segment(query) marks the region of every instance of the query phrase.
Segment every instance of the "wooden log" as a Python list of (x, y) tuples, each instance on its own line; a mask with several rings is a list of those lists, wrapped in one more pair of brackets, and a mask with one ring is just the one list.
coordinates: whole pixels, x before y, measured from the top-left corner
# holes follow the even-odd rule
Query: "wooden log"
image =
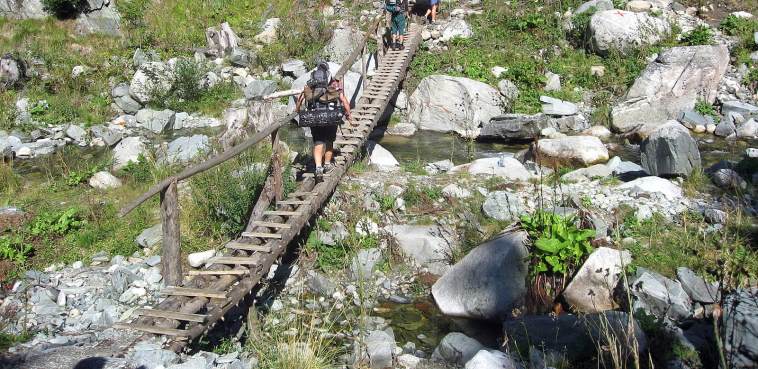
[(250, 243), (233, 242), (228, 243), (224, 246), (229, 249), (236, 250), (263, 252), (267, 253), (271, 252), (271, 248), (269, 246), (249, 244)]
[(192, 270), (187, 273), (191, 276), (208, 275), (216, 275), (214, 276), (223, 275), (243, 275), (251, 273), (249, 270), (235, 269), (231, 270)]
[(273, 153), (271, 165), (272, 168), (271, 173), (272, 179), (273, 177), (271, 190), (273, 191), (272, 198), (278, 201), (282, 199), (284, 195), (283, 179), (282, 177), (283, 173), (281, 153), (279, 141), (279, 130), (276, 130), (272, 135), (272, 151)]
[(165, 283), (171, 285), (177, 285), (181, 283), (182, 279), (181, 245), (180, 232), (180, 223), (178, 201), (177, 183), (174, 180), (161, 194), (160, 202), (161, 206), (162, 236), (162, 273)]
[(155, 334), (159, 334), (169, 336), (182, 336), (184, 337), (189, 336), (190, 332), (186, 330), (167, 328), (160, 327), (140, 324), (128, 323), (117, 323), (112, 326), (118, 329), (130, 329), (142, 331)]
[(242, 236), (248, 238), (270, 238), (277, 239), (282, 238), (280, 234), (273, 233), (255, 232), (244, 232), (243, 231)]
[(205, 322), (207, 316), (202, 314), (197, 314), (183, 313), (171, 311), (167, 311), (155, 309), (146, 309), (138, 309), (138, 313), (142, 316), (157, 317), (166, 318), (183, 321), (189, 321), (201, 323)]
[(211, 263), (217, 264), (238, 265), (258, 265), (260, 261), (259, 258), (253, 257), (232, 257), (222, 256), (220, 257), (215, 257), (208, 261)]
[(181, 287), (169, 286), (160, 291), (160, 293), (166, 295), (180, 296), (199, 297), (215, 298), (226, 299), (226, 293), (222, 291), (219, 291), (211, 289), (201, 289)]
[(271, 222), (261, 221), (254, 221), (254, 225), (258, 227), (272, 228), (287, 229), (291, 228), (290, 224), (282, 223)]

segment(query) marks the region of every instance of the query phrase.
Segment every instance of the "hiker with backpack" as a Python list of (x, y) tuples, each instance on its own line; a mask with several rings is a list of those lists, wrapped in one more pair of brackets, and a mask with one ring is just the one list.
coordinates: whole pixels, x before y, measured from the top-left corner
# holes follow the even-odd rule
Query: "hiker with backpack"
[(402, 50), (403, 48), (404, 35), (406, 27), (405, 4), (405, 0), (387, 0), (385, 7), (386, 11), (391, 14), (391, 32), (392, 42), (390, 46), (391, 50)]
[[(352, 118), (350, 110), (350, 104), (344, 93), (344, 89), (339, 77), (332, 77), (327, 63), (321, 62), (317, 66), (296, 102), (296, 110), (300, 115), (300, 127), (310, 127), (313, 141), (313, 154), (315, 165), (315, 176), (321, 177), (332, 170), (334, 166), (332, 162), (333, 156), (333, 145), (336, 138), (337, 128), (342, 122), (343, 117), (347, 118), (352, 124)], [(300, 110), (305, 103), (305, 111)]]
[(434, 24), (436, 21), (436, 17), (438, 10), (439, 0), (430, 0), (430, 6), (427, 10), (424, 16), (424, 21), (426, 21), (430, 16), (431, 14), (431, 24)]

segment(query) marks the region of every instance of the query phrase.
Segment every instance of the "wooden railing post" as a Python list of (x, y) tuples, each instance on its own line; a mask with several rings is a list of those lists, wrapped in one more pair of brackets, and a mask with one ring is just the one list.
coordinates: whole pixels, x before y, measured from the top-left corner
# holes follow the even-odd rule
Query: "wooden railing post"
[(173, 180), (161, 193), (160, 199), (161, 209), (162, 231), (163, 238), (162, 245), (162, 273), (165, 285), (170, 286), (175, 286), (180, 285), (182, 280), (180, 226), (178, 200), (177, 181)]
[(272, 172), (273, 181), (272, 185), (273, 189), (273, 198), (277, 201), (282, 200), (284, 195), (283, 180), (282, 176), (283, 174), (282, 161), (279, 142), (279, 131), (278, 129), (272, 133)]
[(362, 48), (361, 53), (361, 74), (362, 88), (365, 92), (365, 90), (367, 86), (367, 69), (366, 62), (367, 64), (366, 58), (367, 44)]

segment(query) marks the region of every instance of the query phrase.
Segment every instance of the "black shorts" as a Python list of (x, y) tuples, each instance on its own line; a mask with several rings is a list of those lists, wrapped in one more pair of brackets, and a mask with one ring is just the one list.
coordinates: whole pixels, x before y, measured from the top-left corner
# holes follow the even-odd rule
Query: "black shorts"
[(338, 127), (336, 125), (332, 126), (311, 127), (311, 132), (314, 144), (314, 145), (321, 144), (329, 144), (333, 143), (336, 139), (336, 135)]

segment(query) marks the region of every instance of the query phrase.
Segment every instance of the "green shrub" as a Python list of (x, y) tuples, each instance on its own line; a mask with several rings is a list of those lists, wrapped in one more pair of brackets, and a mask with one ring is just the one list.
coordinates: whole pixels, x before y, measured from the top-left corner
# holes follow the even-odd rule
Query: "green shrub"
[(80, 229), (87, 222), (80, 217), (78, 208), (70, 208), (63, 211), (57, 212), (46, 212), (41, 214), (35, 218), (29, 227), (30, 234), (34, 236), (62, 236), (72, 231)]
[(579, 266), (583, 259), (593, 251), (590, 241), (595, 235), (595, 231), (591, 229), (580, 229), (576, 226), (574, 217), (563, 217), (554, 213), (539, 210), (533, 215), (523, 215), (520, 220), (522, 226), (529, 234), (534, 246), (532, 250), (532, 262), (534, 266), (530, 272), (535, 276), (541, 273), (568, 276)]
[(0, 236), (0, 260), (7, 260), (16, 263), (24, 263), (33, 250), (33, 246), (24, 242), (20, 236)]
[(700, 114), (704, 116), (711, 116), (717, 119), (720, 117), (714, 106), (710, 104), (706, 101), (701, 99), (698, 99), (695, 105), (694, 110)]
[(571, 23), (572, 23), (572, 28), (568, 35), (571, 42), (575, 45), (579, 47), (585, 47), (587, 44), (587, 37), (589, 24), (592, 17), (596, 12), (597, 8), (593, 6), (588, 10), (580, 14), (573, 16)]
[(754, 32), (758, 32), (758, 20), (738, 17), (734, 15), (729, 15), (724, 19), (720, 25), (720, 28), (726, 35), (738, 37), (739, 41), (732, 49), (732, 54), (736, 56), (739, 63), (753, 63), (750, 57), (750, 53), (756, 49), (754, 38)]
[(146, 25), (143, 17), (145, 11), (150, 4), (150, 0), (121, 0), (115, 3), (124, 23), (130, 27), (142, 27)]
[(685, 45), (691, 46), (704, 45), (712, 45), (714, 40), (712, 32), (708, 26), (700, 25), (691, 31), (682, 35), (680, 42)]
[(47, 12), (54, 15), (59, 18), (72, 18), (83, 11), (87, 10), (88, 6), (88, 2), (85, 0), (42, 0), (43, 9)]
[(152, 170), (152, 165), (147, 159), (144, 154), (139, 154), (137, 161), (130, 161), (120, 170), (124, 175), (129, 178), (135, 182), (145, 182), (153, 179)]

